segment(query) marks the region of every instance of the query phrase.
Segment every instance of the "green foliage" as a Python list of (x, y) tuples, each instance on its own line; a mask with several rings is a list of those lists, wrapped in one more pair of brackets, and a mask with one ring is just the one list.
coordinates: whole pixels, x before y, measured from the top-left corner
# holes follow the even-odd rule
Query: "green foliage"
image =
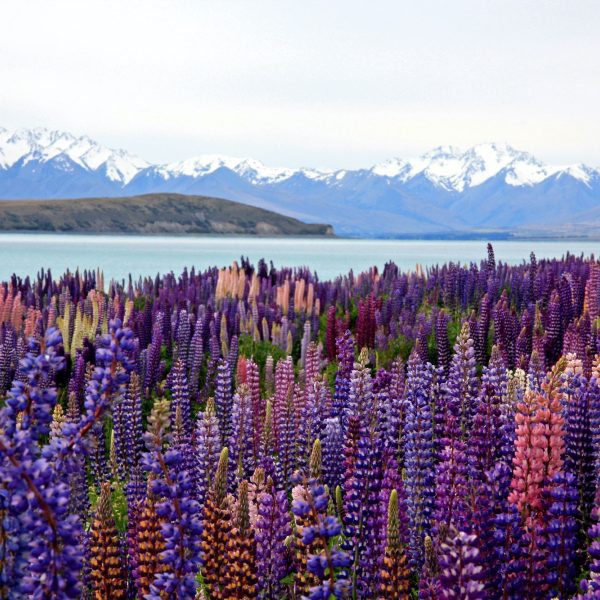
[[(127, 498), (121, 484), (117, 482), (113, 482), (111, 485), (111, 491), (112, 509), (116, 527), (119, 532), (124, 532), (127, 530), (128, 518), (128, 513)], [(99, 497), (98, 491), (94, 485), (91, 485), (89, 489), (90, 507), (90, 514), (93, 515), (95, 511)]]
[(335, 382), (337, 371), (338, 366), (337, 361), (328, 363), (326, 367), (324, 372), (324, 376), (325, 380), (333, 393), (335, 389)]
[(448, 336), (451, 350), (453, 349), (456, 342), (456, 340), (461, 329), (461, 320), (460, 315), (455, 314), (448, 324)]
[(134, 309), (138, 311), (142, 311), (145, 309), (146, 303), (148, 299), (146, 295), (141, 295), (134, 298)]
[(398, 337), (390, 341), (386, 349), (377, 351), (377, 363), (379, 367), (388, 367), (396, 357), (401, 356), (405, 362), (408, 360), (414, 344), (413, 341), (400, 334)]
[(267, 357), (271, 354), (275, 366), (278, 361), (286, 358), (286, 353), (278, 346), (268, 341), (262, 341), (256, 342), (250, 335), (241, 334), (238, 341), (239, 347), (239, 355), (254, 360), (259, 367), (261, 386), (262, 391), (264, 392), (265, 372), (265, 365)]

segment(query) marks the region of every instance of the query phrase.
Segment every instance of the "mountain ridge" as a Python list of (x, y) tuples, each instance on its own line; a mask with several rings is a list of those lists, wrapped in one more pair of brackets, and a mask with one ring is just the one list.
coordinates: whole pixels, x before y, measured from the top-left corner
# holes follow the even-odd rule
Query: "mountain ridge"
[(444, 233), (482, 227), (506, 228), (528, 226), (552, 226), (572, 222), (600, 206), (600, 171), (585, 165), (547, 165), (530, 154), (505, 144), (493, 143), (480, 144), (465, 150), (450, 146), (440, 146), (414, 159), (393, 158), (364, 169), (329, 169), (270, 167), (255, 159), (208, 154), (166, 164), (153, 164), (123, 150), (113, 150), (99, 144), (87, 136), (76, 136), (67, 132), (42, 128), (10, 130), (0, 127), (0, 198), (18, 200), (28, 198), (52, 199), (97, 196), (121, 196), (163, 192), (216, 196), (274, 211), (308, 222), (330, 222), (339, 234), (381, 236)]

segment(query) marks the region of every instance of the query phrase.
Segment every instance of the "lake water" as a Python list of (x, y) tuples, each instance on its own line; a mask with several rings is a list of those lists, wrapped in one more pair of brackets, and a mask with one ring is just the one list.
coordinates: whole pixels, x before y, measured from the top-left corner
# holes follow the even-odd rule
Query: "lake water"
[[(105, 274), (105, 280), (126, 278), (130, 273), (136, 277), (168, 272), (180, 273), (185, 266), (201, 269), (211, 266), (227, 266), (244, 254), (255, 263), (262, 257), (278, 266), (307, 266), (316, 271), (321, 279), (333, 278), (352, 269), (357, 273), (375, 265), (381, 268), (388, 261), (393, 260), (403, 270), (411, 270), (418, 263), (424, 266), (439, 264), (449, 261), (467, 263), (486, 258), (486, 243), (482, 241), (390, 240), (368, 240), (325, 238), (192, 237), (36, 234), (0, 234), (0, 280), (6, 280), (13, 273), (23, 276), (36, 274), (40, 268), (51, 268), (53, 275), (57, 276), (66, 270), (101, 268)], [(493, 241), (497, 260), (515, 264), (528, 259), (532, 250), (538, 258), (561, 256), (568, 251), (574, 254), (598, 254), (600, 242), (559, 240), (555, 241)]]

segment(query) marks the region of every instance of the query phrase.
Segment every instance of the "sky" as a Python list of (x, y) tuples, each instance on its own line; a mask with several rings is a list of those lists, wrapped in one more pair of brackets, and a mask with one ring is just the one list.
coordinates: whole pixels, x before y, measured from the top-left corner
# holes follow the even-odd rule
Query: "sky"
[(166, 162), (209, 153), (256, 157), (271, 166), (348, 168), (367, 167), (392, 156), (411, 157), (440, 145), (464, 147), (483, 142), (506, 142), (553, 164), (584, 162), (598, 168), (600, 161), (600, 5), (597, 0), (558, 1), (546, 0), (362, 0), (210, 0), (75, 0), (2, 0), (0, 7), (0, 126), (8, 128), (42, 126), (85, 134), (110, 147), (122, 147), (153, 162)]

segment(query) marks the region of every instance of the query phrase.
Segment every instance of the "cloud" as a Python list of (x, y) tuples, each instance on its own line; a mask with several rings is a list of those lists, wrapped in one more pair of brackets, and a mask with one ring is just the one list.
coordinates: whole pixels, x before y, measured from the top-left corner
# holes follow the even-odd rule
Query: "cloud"
[(202, 1), (7, 1), (0, 6), (0, 123), (7, 127), (41, 125), (88, 133), (107, 145), (121, 145), (153, 161), (165, 161), (207, 151), (256, 156), (269, 163), (349, 166), (368, 165), (390, 155), (410, 155), (443, 143), (467, 146), (485, 140), (507, 141), (552, 161), (600, 163), (600, 121), (596, 116), (600, 97), (600, 37), (600, 10), (596, 2), (548, 2), (455, 0), (401, 3), (385, 0), (374, 3), (336, 0), (329, 2), (279, 0), (206, 2)]

